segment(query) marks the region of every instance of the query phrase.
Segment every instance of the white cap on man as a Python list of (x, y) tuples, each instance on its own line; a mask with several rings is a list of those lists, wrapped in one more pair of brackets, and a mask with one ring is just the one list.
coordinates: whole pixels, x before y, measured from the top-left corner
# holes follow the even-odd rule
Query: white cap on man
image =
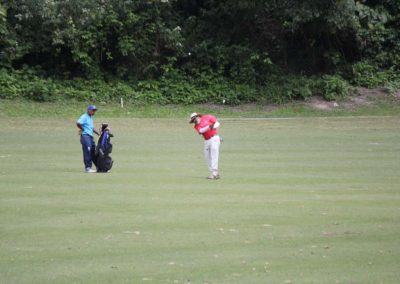
[(202, 115), (195, 112), (190, 115), (190, 119), (189, 123), (193, 123), (196, 117), (200, 116)]

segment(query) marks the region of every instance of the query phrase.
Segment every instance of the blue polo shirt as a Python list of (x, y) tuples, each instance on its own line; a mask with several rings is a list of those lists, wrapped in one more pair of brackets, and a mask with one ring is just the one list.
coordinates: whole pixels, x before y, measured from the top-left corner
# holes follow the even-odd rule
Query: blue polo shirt
[(93, 128), (94, 130), (93, 122), (93, 118), (87, 113), (85, 113), (79, 118), (77, 122), (81, 124), (83, 129), (82, 134), (83, 135), (88, 135), (93, 137)]

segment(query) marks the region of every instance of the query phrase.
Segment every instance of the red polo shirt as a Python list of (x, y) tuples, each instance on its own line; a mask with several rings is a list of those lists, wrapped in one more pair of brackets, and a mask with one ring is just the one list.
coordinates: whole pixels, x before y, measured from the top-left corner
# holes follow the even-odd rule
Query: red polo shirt
[[(215, 117), (211, 115), (206, 115), (199, 118), (201, 119), (199, 124), (194, 126), (195, 130), (199, 133), (200, 129), (213, 124), (217, 121), (216, 117)], [(218, 134), (218, 129), (213, 129), (215, 128), (207, 130), (205, 133), (202, 134), (205, 140), (207, 140)]]

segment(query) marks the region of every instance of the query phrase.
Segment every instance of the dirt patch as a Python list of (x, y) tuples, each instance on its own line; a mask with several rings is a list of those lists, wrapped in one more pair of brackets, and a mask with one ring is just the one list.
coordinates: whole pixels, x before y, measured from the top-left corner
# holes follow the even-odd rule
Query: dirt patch
[(326, 101), (321, 98), (317, 97), (313, 97), (310, 101), (305, 102), (304, 105), (308, 106), (315, 109), (322, 110), (330, 110), (338, 107), (339, 105), (337, 102), (333, 101)]
[(314, 109), (323, 110), (332, 110), (338, 107), (348, 109), (354, 109), (358, 107), (367, 106), (372, 106), (377, 103), (381, 99), (390, 98), (394, 98), (400, 104), (400, 91), (393, 94), (390, 94), (387, 89), (381, 88), (373, 89), (361, 88), (361, 87), (353, 90), (353, 91), (347, 99), (343, 101), (325, 101), (324, 99), (316, 97), (311, 98), (310, 100), (304, 103), (304, 105)]
[(360, 107), (364, 107), (373, 106), (384, 100), (400, 104), (400, 91), (391, 94), (387, 89), (382, 88), (370, 89), (360, 87), (353, 90), (347, 99), (342, 101), (327, 101), (320, 97), (313, 97), (305, 101), (297, 101), (286, 104), (267, 104), (263, 105), (250, 103), (236, 106), (209, 104), (202, 104), (201, 106), (217, 111), (222, 111), (228, 108), (231, 112), (245, 112), (260, 111), (268, 113), (284, 107), (291, 107), (302, 106), (316, 110), (329, 111), (336, 109), (347, 109), (351, 110)]

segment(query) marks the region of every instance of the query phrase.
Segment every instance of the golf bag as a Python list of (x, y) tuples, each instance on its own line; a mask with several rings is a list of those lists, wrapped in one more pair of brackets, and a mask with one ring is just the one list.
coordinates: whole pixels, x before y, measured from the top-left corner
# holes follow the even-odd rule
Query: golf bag
[(112, 151), (113, 146), (110, 142), (111, 137), (113, 137), (113, 135), (110, 131), (108, 127), (108, 124), (102, 124), (102, 129), (100, 137), (99, 137), (95, 152), (95, 163), (97, 170), (97, 172), (107, 172), (111, 169), (113, 165), (113, 161), (110, 155)]

